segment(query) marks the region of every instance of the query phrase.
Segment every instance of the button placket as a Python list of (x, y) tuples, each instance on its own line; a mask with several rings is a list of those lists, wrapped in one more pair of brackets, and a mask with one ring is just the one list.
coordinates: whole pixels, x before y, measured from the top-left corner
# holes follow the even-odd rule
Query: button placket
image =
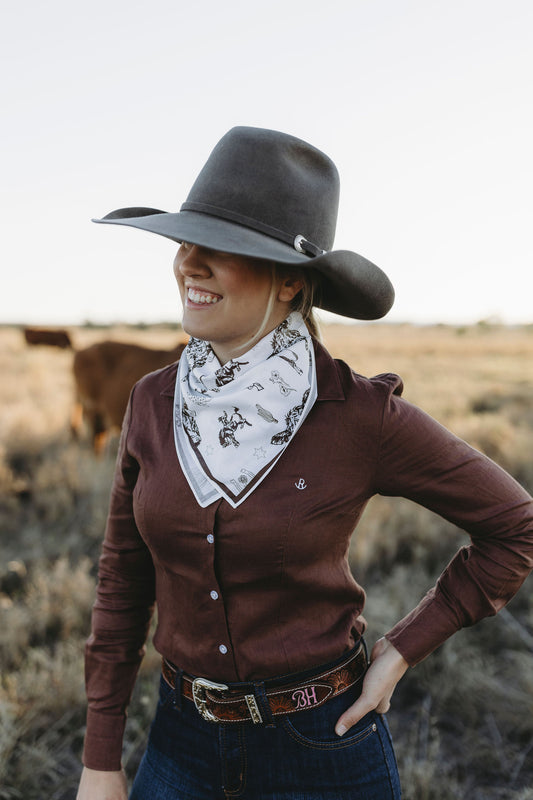
[[(209, 518), (207, 525), (207, 530), (205, 534), (205, 540), (208, 545), (215, 545), (215, 530), (217, 513), (218, 507), (222, 501), (217, 504), (214, 504), (214, 516)], [(214, 601), (220, 601), (219, 607), (222, 613), (223, 627), (227, 636), (229, 636), (228, 625), (224, 608), (224, 604), (221, 598), (219, 591), (214, 589), (209, 589), (209, 584), (207, 587), (210, 597)], [(219, 643), (216, 647), (221, 655), (226, 656), (230, 651), (229, 646), (223, 643)], [(208, 557), (210, 559), (210, 568), (213, 570), (212, 575), (216, 586), (217, 578), (214, 570), (214, 566), (211, 561), (214, 557), (213, 550)], [(219, 634), (224, 635), (224, 631), (219, 629)]]

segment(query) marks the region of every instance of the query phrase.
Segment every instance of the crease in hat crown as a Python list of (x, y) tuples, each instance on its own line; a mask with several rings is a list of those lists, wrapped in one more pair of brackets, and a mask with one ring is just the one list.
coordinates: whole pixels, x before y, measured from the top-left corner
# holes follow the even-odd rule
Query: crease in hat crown
[(333, 247), (339, 200), (339, 176), (334, 163), (324, 153), (295, 137), (274, 131), (243, 127), (236, 127), (229, 131), (214, 148), (209, 159), (194, 183), (181, 211), (191, 210), (222, 217), (281, 239), (292, 246), (296, 237), (301, 236), (315, 244), (323, 252)]
[(213, 249), (316, 270), (320, 277), (321, 291), (318, 306), (342, 315), (362, 319), (376, 319), (385, 315), (392, 306), (394, 291), (387, 277), (376, 265), (354, 252), (333, 250), (339, 199), (339, 176), (333, 161), (321, 151), (297, 137), (267, 129), (239, 126), (228, 131), (214, 148), (178, 212), (167, 212), (147, 207), (132, 207), (117, 210), (94, 222), (128, 225), (161, 235), (178, 242), (186, 241)]

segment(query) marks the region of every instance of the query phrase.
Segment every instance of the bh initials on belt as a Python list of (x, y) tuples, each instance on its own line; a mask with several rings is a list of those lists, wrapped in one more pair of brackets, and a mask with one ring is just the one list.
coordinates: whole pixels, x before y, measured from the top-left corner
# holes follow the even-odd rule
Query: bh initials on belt
[(315, 686), (308, 686), (297, 690), (292, 694), (292, 698), (297, 704), (296, 708), (299, 709), (308, 708), (314, 706), (318, 703), (318, 699), (316, 695), (316, 690)]

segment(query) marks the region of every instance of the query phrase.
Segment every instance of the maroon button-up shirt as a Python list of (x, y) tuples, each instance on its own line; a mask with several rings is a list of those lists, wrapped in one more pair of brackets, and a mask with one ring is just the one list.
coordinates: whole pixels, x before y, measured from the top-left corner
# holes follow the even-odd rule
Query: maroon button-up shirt
[(86, 650), (86, 672), (89, 706), (84, 762), (90, 769), (119, 769), (125, 713), (140, 662), (154, 604), (158, 607), (158, 624), (154, 641), (157, 651), (190, 674), (222, 682), (261, 679), (305, 669), (332, 660), (351, 647), (366, 627), (362, 613), (366, 595), (352, 575), (347, 558), (350, 537), (369, 498), (376, 493), (409, 497), (465, 529), (473, 539), (470, 547), (462, 548), (418, 607), (386, 635), (411, 665), (419, 662), (455, 631), (497, 611), (512, 597), (533, 566), (533, 500), (513, 479), (492, 462), (400, 397), (402, 383), (396, 375), (382, 375), (370, 380), (360, 376), (316, 344), (318, 400), (272, 472), (236, 510), (222, 499), (203, 509), (196, 502), (174, 451), (173, 404), (176, 364), (145, 377), (135, 386), (124, 422), (99, 573), (92, 632)]

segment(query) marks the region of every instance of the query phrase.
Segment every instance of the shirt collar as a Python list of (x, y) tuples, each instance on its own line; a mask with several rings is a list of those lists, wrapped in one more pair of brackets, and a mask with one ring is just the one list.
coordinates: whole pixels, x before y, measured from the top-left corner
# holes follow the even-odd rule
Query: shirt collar
[(335, 361), (326, 349), (321, 343), (314, 341), (315, 351), (315, 359), (317, 375), (317, 382), (318, 394), (317, 401), (344, 401), (345, 395)]

